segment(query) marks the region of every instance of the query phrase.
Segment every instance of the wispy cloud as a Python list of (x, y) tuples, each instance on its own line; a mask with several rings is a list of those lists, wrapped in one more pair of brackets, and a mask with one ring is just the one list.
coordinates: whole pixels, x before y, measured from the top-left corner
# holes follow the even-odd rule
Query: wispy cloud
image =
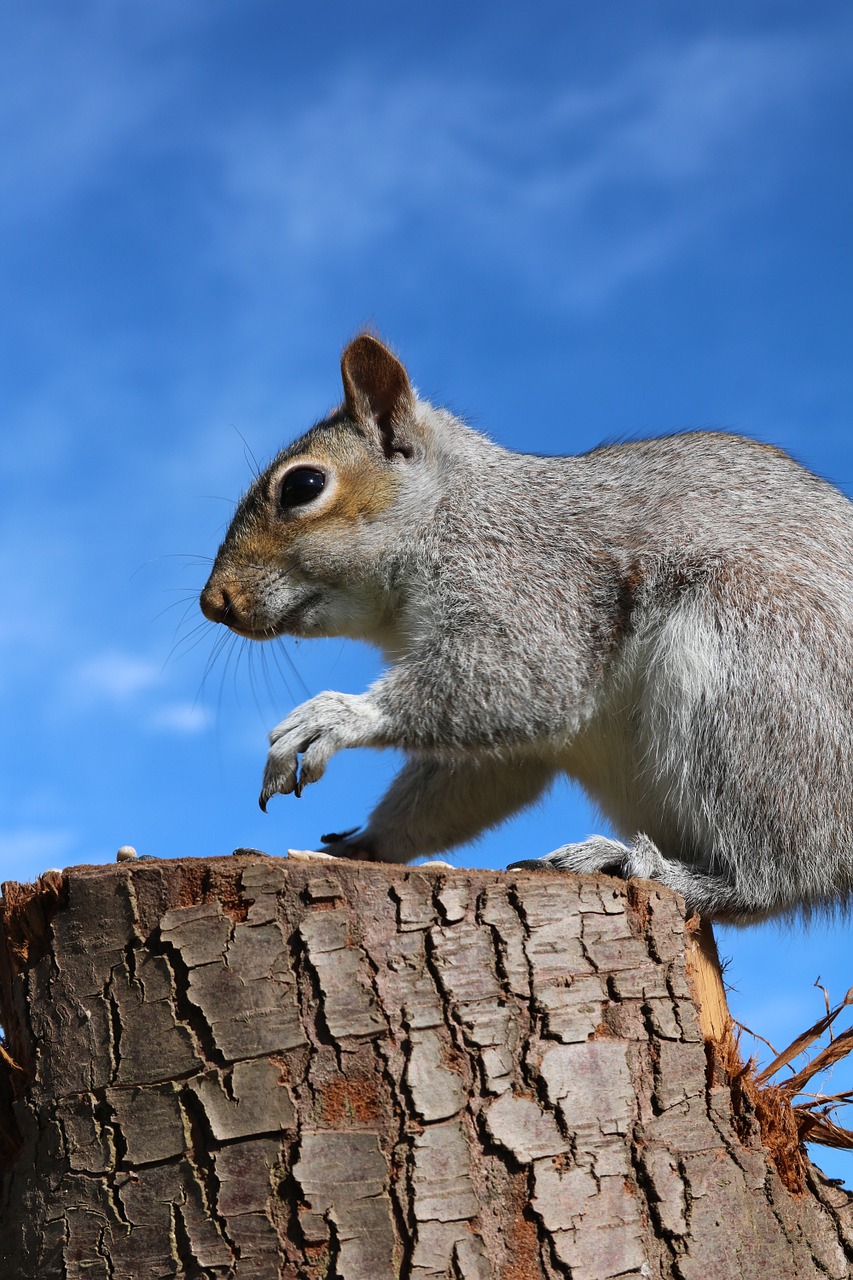
[(69, 678), (72, 692), (84, 702), (127, 703), (143, 692), (152, 689), (162, 681), (161, 665), (146, 658), (131, 654), (114, 651), (107, 651), (87, 659), (70, 672)]
[(148, 725), (153, 731), (179, 735), (194, 735), (208, 728), (211, 722), (210, 714), (205, 708), (195, 703), (187, 702), (176, 702), (165, 705), (154, 712), (148, 719)]
[(174, 40), (195, 23), (206, 21), (204, 7), (192, 2), (180, 6), (151, 4), (137, 8), (91, 0), (84, 13), (48, 1), (35, 12), (24, 14), (4, 13), (0, 30), (0, 119), (14, 127), (14, 145), (6, 146), (0, 182), (0, 224), (19, 225), (31, 218), (53, 213), (95, 184), (102, 184), (129, 144), (148, 143), (169, 129), (169, 108), (192, 76), (191, 39), (183, 44)]
[(139, 730), (160, 734), (187, 736), (197, 734), (210, 725), (210, 714), (204, 706), (188, 700), (168, 700), (169, 675), (160, 663), (141, 655), (117, 651), (106, 651), (88, 658), (69, 670), (66, 680), (67, 703), (70, 707), (87, 709), (99, 714), (110, 709), (131, 713)]
[(558, 298), (591, 305), (680, 251), (688, 240), (744, 203), (768, 192), (785, 164), (778, 151), (786, 132), (792, 139), (809, 111), (810, 99), (838, 73), (841, 62), (827, 40), (776, 36), (707, 38), (645, 55), (617, 70), (600, 88), (551, 96), (426, 75), (389, 80), (362, 66), (334, 76), (327, 91), (298, 115), (273, 121), (246, 116), (234, 130), (209, 145), (219, 147), (223, 181), (221, 239), (237, 246), (238, 268), (294, 269), (295, 260), (338, 259), (420, 223), (425, 227), (424, 259), (439, 248), (510, 271), (540, 290), (545, 276)]
[(16, 74), (0, 79), (0, 115), (16, 122), (15, 168), (0, 175), (0, 219), (30, 231), (30, 218), (60, 212), (64, 202), (91, 190), (129, 155), (168, 155), (206, 166), (206, 194), (197, 211), (195, 256), (241, 283), (280, 272), (294, 290), (360, 251), (421, 233), (422, 261), (411, 263), (411, 280), (423, 283), (437, 254), (505, 276), (565, 304), (594, 305), (637, 277), (654, 270), (734, 209), (772, 191), (818, 94), (848, 69), (850, 61), (830, 22), (803, 32), (705, 36), (646, 47), (632, 61), (616, 58), (599, 84), (557, 92), (549, 85), (506, 88), (450, 69), (388, 71), (367, 61), (332, 64), (304, 100), (287, 96), (232, 112), (225, 121), (191, 109), (187, 86), (201, 72), (191, 57), (191, 42), (170, 30), (205, 21), (204, 6), (182, 6), (183, 19), (160, 6), (125, 30), (108, 5), (94, 5), (83, 31), (55, 5), (48, 21), (30, 23), (15, 45)]
[[(225, 321), (237, 371), (252, 366), (255, 350), (278, 340), (273, 330), (256, 331), (278, 284), (291, 307), (310, 303), (356, 260), (375, 255), (387, 268), (386, 294), (393, 297), (395, 278), (411, 297), (454, 268), (562, 311), (595, 309), (674, 262), (756, 200), (774, 199), (812, 107), (850, 61), (830, 22), (797, 33), (732, 34), (646, 42), (633, 58), (616, 54), (597, 81), (560, 89), (515, 81), (507, 86), (439, 64), (428, 70), (379, 68), (368, 59), (332, 60), (303, 96), (264, 94), (221, 115), (192, 106), (212, 90), (188, 40), (169, 40), (167, 6), (156, 6), (159, 26), (143, 32), (117, 21), (107, 4), (81, 30), (70, 18), (30, 24), (24, 46), (16, 45), (17, 74), (0, 81), (0, 111), (26, 131), (13, 151), (20, 168), (0, 181), (0, 218), (31, 237), (33, 218), (60, 217), (67, 203), (152, 159), (180, 162), (195, 176), (192, 243), (180, 242), (182, 273), (226, 280), (249, 302)], [(272, 410), (252, 378), (236, 372), (232, 396), (220, 381), (215, 409), (204, 404), (205, 380), (188, 373), (185, 393), (173, 382), (169, 394), (186, 398), (188, 417), (200, 416), (206, 433), (205, 473), (215, 479), (225, 469), (211, 457), (211, 416), (265, 433)], [(94, 380), (67, 324), (57, 350), (77, 407), (93, 423), (111, 420), (109, 409), (91, 402), (96, 386), (111, 390), (132, 358), (121, 335), (102, 334), (99, 357), (110, 375)], [(55, 407), (68, 393), (53, 369), (45, 380), (46, 409), (30, 390), (17, 452), (53, 457), (64, 442)], [(204, 7), (186, 5), (186, 22), (204, 22)], [(324, 402), (312, 389), (306, 416)], [(85, 393), (73, 384), (79, 365)]]

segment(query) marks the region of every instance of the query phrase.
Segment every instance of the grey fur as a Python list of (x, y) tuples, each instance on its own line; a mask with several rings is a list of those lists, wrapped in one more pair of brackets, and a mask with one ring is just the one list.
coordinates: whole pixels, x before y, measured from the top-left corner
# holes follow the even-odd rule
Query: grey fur
[[(330, 846), (334, 852), (401, 862), (463, 843), (538, 797), (561, 771), (578, 780), (627, 843), (594, 838), (549, 853), (545, 864), (577, 871), (616, 869), (626, 876), (654, 877), (682, 893), (691, 909), (735, 922), (844, 900), (853, 884), (853, 503), (779, 450), (728, 434), (693, 433), (599, 448), (581, 457), (555, 458), (510, 453), (423, 400), (406, 401), (379, 445), (366, 394), (280, 455), (243, 501), (207, 586), (208, 616), (257, 631), (356, 635), (380, 645), (389, 660), (388, 672), (362, 696), (322, 693), (291, 713), (272, 733), (261, 801), (319, 779), (332, 753), (349, 746), (402, 747), (410, 759), (360, 833)], [(287, 516), (287, 549), (273, 558), (265, 550), (281, 516), (271, 506), (275, 478), (295, 459), (323, 453), (324, 432), (336, 450), (353, 450), (393, 495), (385, 509), (351, 521), (344, 536), (313, 511)], [(208, 602), (222, 582), (240, 585), (239, 619)], [(393, 452), (390, 432), (405, 436), (407, 454)]]

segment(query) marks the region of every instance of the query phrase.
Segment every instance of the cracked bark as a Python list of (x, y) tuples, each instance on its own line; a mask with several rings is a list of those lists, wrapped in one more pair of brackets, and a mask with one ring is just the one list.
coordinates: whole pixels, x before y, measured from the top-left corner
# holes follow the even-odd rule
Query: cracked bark
[(724, 1009), (706, 982), (701, 1024), (688, 972), (699, 973), (696, 938), (672, 893), (650, 884), (628, 886), (606, 877), (403, 868), (353, 863), (318, 866), (244, 853), (229, 858), (78, 868), (30, 887), (6, 885), (0, 918), (0, 1006), (6, 1042), (0, 1057), (0, 1266), (6, 1280), (152, 1280), (157, 1277), (251, 1277), (255, 1280), (432, 1280), (606, 1280), (636, 1276), (694, 1280), (853, 1277), (853, 1201), (781, 1140), (762, 1131), (726, 1036)]

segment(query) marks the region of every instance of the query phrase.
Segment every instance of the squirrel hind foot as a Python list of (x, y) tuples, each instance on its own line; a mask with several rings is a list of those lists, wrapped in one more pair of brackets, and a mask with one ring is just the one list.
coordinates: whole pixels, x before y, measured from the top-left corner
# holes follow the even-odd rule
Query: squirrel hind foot
[(624, 879), (638, 873), (631, 860), (631, 850), (620, 842), (600, 836), (593, 836), (581, 842), (564, 846), (538, 859), (526, 859), (509, 864), (508, 870), (526, 870), (545, 871), (552, 870), (613, 875)]

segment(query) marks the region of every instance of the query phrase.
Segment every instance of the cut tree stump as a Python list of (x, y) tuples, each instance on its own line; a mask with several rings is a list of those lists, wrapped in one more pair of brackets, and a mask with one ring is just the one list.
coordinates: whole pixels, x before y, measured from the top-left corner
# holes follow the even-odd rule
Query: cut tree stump
[[(50, 873), (33, 886), (6, 885), (0, 928), (0, 1012), (5, 1033), (0, 1080), (0, 1274), (7, 1280), (151, 1280), (161, 1277), (338, 1280), (665, 1277), (669, 1280), (804, 1280), (853, 1275), (853, 1206), (850, 1195), (828, 1181), (806, 1160), (782, 1111), (766, 1106), (736, 1057), (710, 934), (684, 919), (679, 898), (657, 885), (554, 873), (469, 871), (284, 860), (242, 850), (230, 858), (127, 863)], [(702, 1028), (692, 981), (701, 988)]]

